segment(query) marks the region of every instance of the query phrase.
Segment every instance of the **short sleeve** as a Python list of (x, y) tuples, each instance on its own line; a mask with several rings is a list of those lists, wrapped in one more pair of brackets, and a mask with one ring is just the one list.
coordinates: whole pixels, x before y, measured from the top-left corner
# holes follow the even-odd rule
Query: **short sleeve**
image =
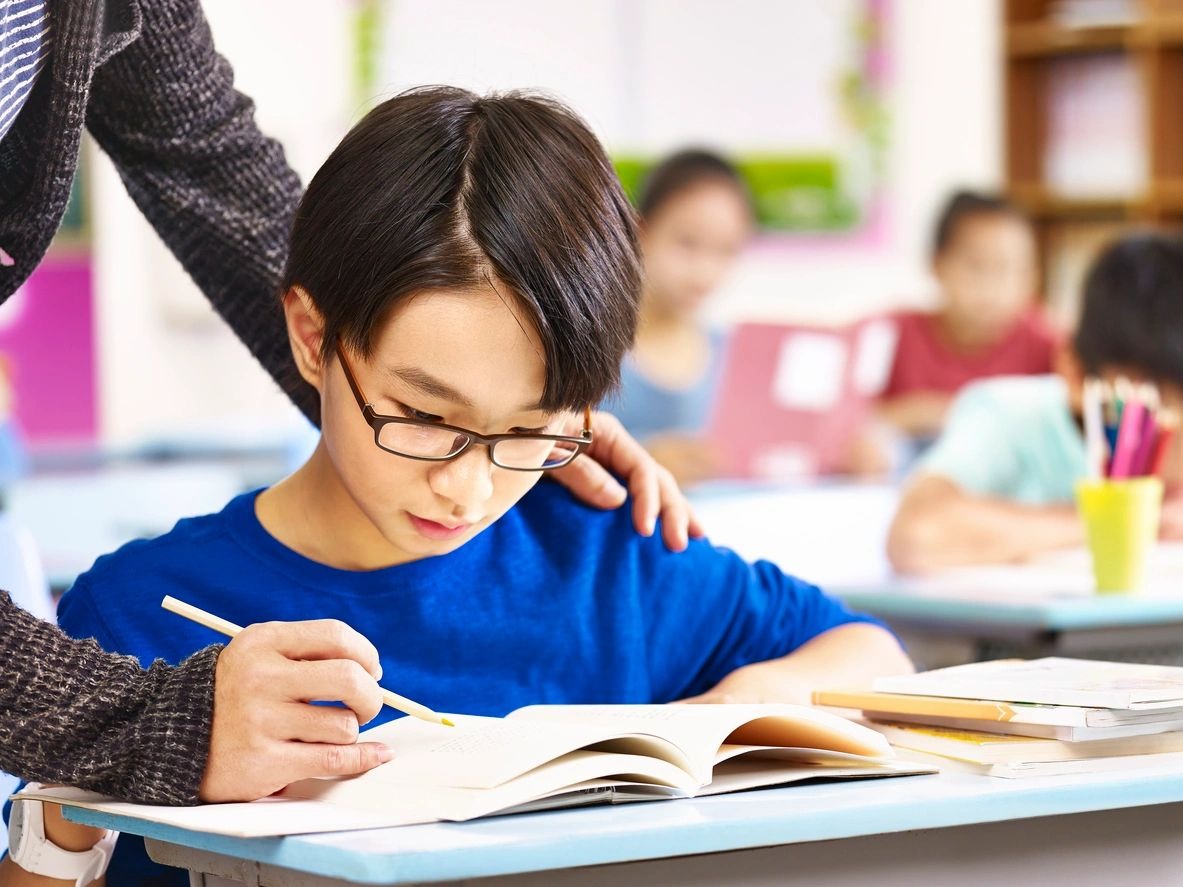
[(641, 565), (642, 600), (654, 701), (669, 701), (707, 691), (738, 667), (785, 656), (817, 636), (837, 626), (857, 622), (879, 623), (867, 616), (856, 614), (815, 586), (786, 574), (770, 561), (746, 562), (732, 551), (716, 547), (705, 541), (694, 541), (684, 553), (672, 554), (661, 545), (646, 545)]
[(1021, 461), (1007, 433), (1008, 412), (998, 398), (991, 396), (988, 383), (968, 386), (955, 400), (942, 433), (936, 442), (919, 461), (916, 472), (945, 477), (966, 491), (981, 495), (1009, 495), (1021, 472)]

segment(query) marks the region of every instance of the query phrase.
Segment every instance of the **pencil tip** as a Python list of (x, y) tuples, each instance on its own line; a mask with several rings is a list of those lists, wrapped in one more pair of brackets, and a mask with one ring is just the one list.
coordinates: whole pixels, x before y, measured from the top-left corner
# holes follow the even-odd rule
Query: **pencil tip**
[(441, 717), (441, 724), (445, 726), (451, 727), (455, 726), (454, 722), (446, 718)]

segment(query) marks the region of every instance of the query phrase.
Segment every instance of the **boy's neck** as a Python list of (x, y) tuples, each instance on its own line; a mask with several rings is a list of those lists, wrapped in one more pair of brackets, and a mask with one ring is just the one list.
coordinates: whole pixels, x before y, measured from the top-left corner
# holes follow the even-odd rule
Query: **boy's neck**
[(420, 559), (393, 546), (373, 525), (343, 486), (329, 458), (322, 440), (308, 461), (292, 475), (260, 494), (255, 502), (255, 515), (265, 530), (282, 544), (313, 561), (342, 570), (366, 571), (384, 568)]

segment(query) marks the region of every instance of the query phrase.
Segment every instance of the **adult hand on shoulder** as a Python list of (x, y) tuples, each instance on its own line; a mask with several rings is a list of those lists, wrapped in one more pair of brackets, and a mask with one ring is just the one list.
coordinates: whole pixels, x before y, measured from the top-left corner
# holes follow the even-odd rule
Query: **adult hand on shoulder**
[[(599, 411), (593, 415), (593, 440), (584, 457), (577, 458), (568, 466), (553, 473), (554, 477), (581, 499), (600, 508), (619, 508), (626, 500), (626, 491), (611, 473), (623, 476), (633, 499), (633, 515), (636, 529), (645, 536), (652, 535), (659, 515), (662, 521), (662, 535), (667, 547), (674, 551), (686, 549), (689, 539), (703, 536), (703, 530), (672, 474), (658, 463), (615, 417)], [(582, 430), (582, 417), (562, 433), (577, 434)]]
[[(377, 679), (382, 675), (377, 652), (369, 640), (335, 619), (291, 623), (262, 623), (247, 627), (220, 653), (216, 669), (214, 710), (208, 761), (199, 793), (204, 802), (252, 800), (273, 794), (295, 781), (308, 777), (356, 775), (392, 758), (389, 748), (377, 743), (356, 743), (360, 726), (378, 714), (382, 704)], [(309, 705), (314, 701), (342, 701), (346, 708)]]

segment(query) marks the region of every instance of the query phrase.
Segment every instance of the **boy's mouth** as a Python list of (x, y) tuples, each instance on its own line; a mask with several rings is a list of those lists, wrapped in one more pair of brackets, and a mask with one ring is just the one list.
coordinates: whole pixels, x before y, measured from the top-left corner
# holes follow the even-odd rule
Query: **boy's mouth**
[(433, 541), (445, 541), (454, 539), (460, 536), (470, 528), (471, 524), (466, 523), (458, 524), (446, 524), (420, 517), (409, 512), (407, 512), (410, 521), (419, 534)]

